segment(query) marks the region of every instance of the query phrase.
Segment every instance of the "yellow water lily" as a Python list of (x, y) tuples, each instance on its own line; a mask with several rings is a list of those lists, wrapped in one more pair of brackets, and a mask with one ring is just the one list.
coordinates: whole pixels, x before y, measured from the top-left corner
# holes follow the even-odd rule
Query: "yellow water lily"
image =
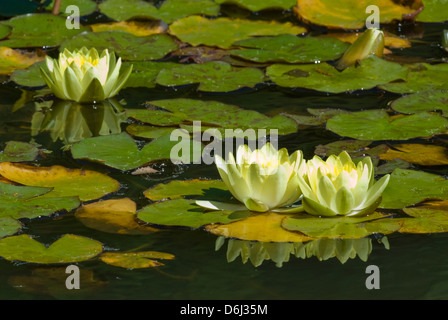
[(381, 201), (381, 195), (389, 181), (389, 175), (385, 175), (379, 180), (375, 182), (373, 165), (370, 157), (364, 157), (356, 166), (347, 152), (343, 151), (339, 156), (332, 155), (325, 161), (315, 155), (313, 159), (307, 161), (305, 166), (301, 167), (302, 173), (298, 175), (300, 187), (303, 193), (302, 203), (305, 211), (310, 214), (322, 216), (332, 216), (341, 215), (346, 216), (365, 215), (371, 213), (377, 208)]
[(301, 207), (290, 206), (298, 201), (301, 196), (298, 174), (300, 166), (305, 164), (302, 153), (299, 149), (290, 155), (285, 148), (278, 150), (270, 143), (266, 143), (262, 148), (253, 151), (246, 145), (239, 146), (236, 153), (236, 157), (230, 152), (227, 161), (218, 155), (215, 156), (215, 162), (219, 173), (222, 179), (234, 197), (245, 206), (206, 201), (197, 201), (198, 205), (211, 209), (220, 210), (235, 210), (242, 209), (260, 212), (274, 211), (291, 212), (302, 211)]
[(84, 47), (72, 52), (66, 49), (60, 53), (58, 60), (46, 56), (46, 66), (49, 72), (48, 74), (42, 67), (41, 71), (45, 81), (53, 93), (59, 98), (65, 100), (70, 100), (78, 102), (89, 102), (102, 101), (108, 98), (115, 96), (123, 86), (130, 75), (132, 71), (132, 65), (120, 74), (121, 62), (121, 58), (117, 59), (114, 53), (110, 52), (106, 49), (99, 54), (95, 48), (88, 49)]
[(362, 60), (372, 55), (382, 57), (384, 49), (385, 43), (384, 34), (381, 30), (374, 28), (369, 28), (360, 35), (353, 43), (344, 53), (342, 57), (337, 61), (336, 66), (337, 69), (342, 70), (353, 65), (358, 61)]

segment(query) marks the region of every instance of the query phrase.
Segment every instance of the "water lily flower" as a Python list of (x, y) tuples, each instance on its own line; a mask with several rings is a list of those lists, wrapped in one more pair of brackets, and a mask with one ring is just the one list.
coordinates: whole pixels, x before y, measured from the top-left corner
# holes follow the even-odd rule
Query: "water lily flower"
[(303, 193), (302, 203), (305, 211), (310, 214), (322, 216), (332, 216), (341, 215), (345, 216), (366, 215), (373, 212), (377, 208), (381, 201), (381, 195), (388, 183), (390, 176), (386, 175), (379, 180), (375, 182), (373, 165), (370, 157), (364, 157), (356, 166), (347, 152), (343, 151), (339, 156), (332, 155), (324, 162), (318, 155), (305, 163), (307, 164), (300, 169), (304, 171), (299, 177), (300, 187)]
[(384, 35), (383, 31), (375, 28), (369, 28), (355, 40), (349, 48), (345, 51), (343, 55), (336, 64), (336, 68), (339, 70), (342, 70), (353, 65), (358, 61), (362, 60), (372, 55), (382, 57), (384, 49), (385, 44)]
[(291, 206), (301, 198), (298, 175), (300, 166), (305, 164), (302, 153), (299, 149), (290, 155), (285, 148), (278, 150), (270, 143), (266, 143), (262, 148), (253, 151), (246, 145), (239, 146), (236, 153), (236, 157), (230, 152), (227, 163), (223, 158), (218, 155), (215, 156), (215, 162), (219, 173), (223, 181), (227, 186), (234, 197), (245, 206), (239, 205), (229, 204), (207, 201), (196, 201), (198, 205), (211, 209), (220, 210), (248, 210), (259, 212), (275, 211), (290, 212), (302, 211), (302, 207)]
[(121, 58), (117, 59), (114, 53), (111, 53), (106, 49), (99, 54), (95, 48), (88, 49), (84, 47), (72, 52), (66, 49), (60, 53), (58, 59), (53, 59), (47, 56), (46, 59), (46, 66), (49, 72), (48, 73), (41, 67), (41, 72), (48, 86), (57, 97), (64, 100), (70, 100), (78, 102), (89, 102), (102, 101), (108, 98), (115, 96), (123, 86), (130, 75), (132, 69), (132, 65), (120, 74), (121, 62)]

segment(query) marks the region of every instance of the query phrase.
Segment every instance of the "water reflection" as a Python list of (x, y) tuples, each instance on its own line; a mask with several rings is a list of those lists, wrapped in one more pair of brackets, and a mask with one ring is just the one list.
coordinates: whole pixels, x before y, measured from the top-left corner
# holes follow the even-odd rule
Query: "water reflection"
[(56, 100), (39, 102), (35, 102), (36, 110), (32, 117), (31, 128), (33, 137), (43, 132), (49, 132), (53, 141), (60, 139), (64, 144), (68, 145), (90, 137), (121, 133), (121, 124), (127, 120), (123, 106), (117, 100), (113, 99), (109, 99), (95, 104), (81, 104), (70, 101)]
[[(291, 256), (304, 259), (308, 258), (315, 257), (320, 261), (324, 261), (332, 258), (336, 258), (343, 264), (350, 259), (358, 258), (365, 262), (372, 251), (372, 238), (362, 238), (358, 239), (319, 239), (306, 242), (262, 242), (233, 239), (229, 239), (228, 243), (226, 256), (228, 262), (232, 262), (240, 256), (244, 264), (249, 261), (256, 267), (260, 266), (265, 260), (271, 260), (275, 263), (277, 267), (282, 267), (284, 262), (288, 262)], [(218, 250), (223, 246), (227, 238), (221, 236), (217, 238), (215, 249)], [(389, 249), (389, 244), (386, 236), (376, 240), (383, 244), (386, 249)]]

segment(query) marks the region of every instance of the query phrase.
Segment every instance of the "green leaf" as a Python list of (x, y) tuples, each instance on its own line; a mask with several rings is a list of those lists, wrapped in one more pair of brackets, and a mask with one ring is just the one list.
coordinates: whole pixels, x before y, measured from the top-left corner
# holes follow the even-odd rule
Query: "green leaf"
[(448, 199), (448, 180), (438, 175), (427, 173), (422, 171), (418, 171), (402, 169), (395, 169), (392, 173), (388, 185), (382, 195), (382, 201), (379, 208), (392, 209), (399, 209), (416, 204), (428, 199), (440, 199), (438, 200)]
[(408, 116), (390, 117), (385, 110), (369, 110), (365, 111), (355, 112), (348, 114), (342, 114), (334, 117), (327, 121), (326, 128), (341, 136), (362, 140), (406, 140), (421, 137), (430, 137), (445, 132), (448, 127), (448, 120), (438, 115), (424, 112)]
[(394, 110), (398, 112), (408, 114), (412, 114), (427, 111), (441, 111), (444, 116), (448, 117), (448, 90), (432, 90), (428, 91), (419, 92), (412, 94), (406, 95), (391, 102), (390, 106)]
[(98, 50), (108, 49), (113, 51), (124, 60), (154, 60), (161, 59), (170, 52), (177, 49), (177, 45), (172, 37), (166, 34), (157, 34), (141, 37), (136, 36), (126, 32), (116, 31), (105, 31), (103, 32), (85, 32), (74, 37), (62, 43), (60, 48), (61, 52), (65, 49), (72, 50), (85, 46), (86, 47), (94, 47)]
[[(173, 154), (174, 159), (171, 159), (171, 150), (179, 143), (177, 140), (171, 141), (169, 135), (165, 135), (154, 140), (148, 143), (141, 149), (139, 149), (136, 142), (126, 133), (121, 134), (88, 138), (80, 142), (73, 145), (71, 149), (72, 155), (75, 159), (86, 159), (92, 161), (99, 162), (105, 165), (122, 170), (131, 170), (142, 166), (152, 161), (161, 159), (182, 160)], [(181, 139), (187, 139), (190, 154), (181, 156), (188, 157), (192, 162), (196, 161), (200, 158), (202, 150), (199, 142), (192, 142), (187, 134), (183, 134)]]
[(83, 261), (91, 259), (102, 252), (102, 244), (98, 241), (83, 237), (69, 234), (65, 234), (48, 247), (29, 236), (30, 235), (23, 235), (7, 237), (0, 240), (0, 256), (7, 260), (14, 261), (21, 261), (31, 263), (45, 264), (70, 263)]
[[(84, 16), (89, 15), (96, 11), (97, 7), (97, 5), (95, 1), (89, 0), (62, 0), (60, 6), (60, 8), (59, 13), (65, 16), (69, 16), (73, 14), (75, 14), (71, 11), (66, 12), (67, 6), (72, 5), (74, 5), (78, 7), (80, 16)], [(46, 8), (51, 11), (53, 8), (55, 0), (52, 0), (52, 1)]]
[(260, 69), (247, 67), (245, 68), (233, 67), (227, 63), (219, 61), (213, 61), (202, 64), (190, 64), (180, 65), (176, 68), (162, 69), (157, 76), (156, 83), (163, 86), (173, 87), (178, 86), (192, 84), (199, 84), (198, 91), (211, 92), (228, 92), (237, 90), (246, 87), (252, 88), (264, 81), (264, 73)]
[(48, 70), (45, 61), (35, 63), (26, 69), (17, 69), (11, 74), (10, 79), (19, 85), (27, 87), (39, 87), (46, 86), (46, 83), (44, 79), (41, 74), (40, 68), (42, 68), (46, 71)]
[(236, 49), (229, 51), (233, 55), (248, 60), (262, 63), (269, 62), (304, 63), (312, 63), (333, 60), (339, 58), (349, 46), (349, 44), (333, 38), (299, 37), (288, 34), (269, 37), (259, 37), (235, 42), (233, 46), (239, 46), (243, 49)]
[(155, 88), (157, 84), (156, 83), (156, 78), (159, 72), (164, 69), (168, 70), (179, 66), (179, 64), (170, 62), (139, 61), (133, 61), (131, 62), (125, 62), (122, 64), (122, 68), (125, 68), (130, 65), (133, 65), (132, 73), (126, 82), (123, 88), (130, 87), (138, 87)]
[(208, 224), (217, 223), (229, 223), (244, 218), (244, 215), (232, 215), (233, 211), (212, 211), (206, 212), (200, 207), (196, 205), (194, 200), (190, 200), (179, 198), (178, 199), (163, 201), (154, 203), (147, 206), (138, 211), (137, 215), (139, 220), (155, 225), (169, 227), (184, 227), (194, 229), (196, 229)]
[(12, 235), (20, 231), (22, 227), (22, 224), (17, 220), (11, 217), (5, 216), (7, 217), (0, 217), (0, 238), (1, 238)]
[(323, 218), (306, 216), (294, 217), (288, 217), (283, 220), (282, 227), (290, 231), (300, 232), (310, 237), (317, 239), (323, 238), (328, 239), (360, 239), (375, 234), (389, 234), (395, 232), (401, 227), (401, 223), (399, 220), (391, 219), (384, 219), (385, 216), (377, 212), (376, 212), (366, 217), (330, 217)]
[(13, 47), (11, 48), (24, 47), (50, 47), (57, 46), (65, 40), (89, 29), (87, 27), (81, 26), (77, 29), (68, 29), (66, 26), (66, 21), (65, 17), (42, 13), (37, 13), (35, 14), (28, 14), (14, 17), (6, 21), (2, 21), (2, 24), (6, 25), (12, 28), (11, 33), (6, 40), (0, 41), (0, 46)]
[(424, 8), (415, 18), (416, 21), (423, 22), (430, 22), (428, 23), (437, 22), (443, 22), (448, 20), (447, 12), (448, 12), (448, 0), (422, 0)]
[(282, 9), (287, 10), (291, 8), (296, 4), (296, 0), (215, 0), (216, 3), (221, 4), (236, 4), (244, 8), (246, 8), (252, 11), (259, 11), (269, 9)]
[(256, 21), (239, 19), (219, 18), (211, 20), (200, 16), (190, 16), (176, 21), (170, 25), (170, 33), (180, 39), (181, 41), (186, 42), (194, 46), (201, 45), (215, 46), (226, 49), (230, 48), (235, 41), (246, 39), (257, 36), (267, 36), (283, 34), (290, 34), (297, 35), (306, 32), (306, 29), (288, 22), (286, 23), (281, 23), (274, 21)]
[(359, 62), (359, 66), (354, 66), (347, 68), (343, 71), (339, 71), (329, 64), (325, 63), (299, 65), (273, 64), (266, 69), (266, 74), (276, 84), (283, 87), (293, 87), (310, 89), (323, 92), (338, 93), (359, 90), (365, 90), (373, 88), (381, 84), (387, 83), (395, 80), (405, 78), (407, 72), (407, 68), (397, 63), (386, 61), (375, 56), (371, 56)]
[(24, 142), (16, 141), (7, 142), (4, 150), (0, 154), (0, 162), (11, 162), (32, 161), (37, 158), (39, 152), (37, 147), (33, 144)]

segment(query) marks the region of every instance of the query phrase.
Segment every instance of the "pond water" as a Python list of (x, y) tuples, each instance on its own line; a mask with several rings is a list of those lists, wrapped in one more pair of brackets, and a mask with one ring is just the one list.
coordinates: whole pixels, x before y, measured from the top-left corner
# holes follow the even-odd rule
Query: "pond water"
[[(173, 254), (176, 259), (163, 261), (164, 266), (131, 270), (110, 265), (96, 259), (76, 263), (81, 273), (81, 289), (68, 291), (65, 285), (67, 264), (44, 265), (0, 259), (0, 299), (185, 299), (200, 300), (217, 299), (236, 300), (241, 299), (282, 300), (305, 299), (448, 299), (448, 233), (415, 234), (395, 232), (387, 235), (387, 243), (378, 236), (371, 237), (372, 250), (365, 261), (358, 256), (343, 263), (335, 257), (321, 261), (315, 256), (304, 258), (292, 256), (280, 266), (269, 259), (256, 266), (249, 261), (243, 262), (240, 256), (230, 262), (227, 255), (228, 238), (220, 248), (216, 249), (217, 237), (201, 228), (193, 230), (182, 228), (162, 228), (159, 232), (143, 235), (113, 234), (87, 227), (75, 217), (74, 210), (42, 218), (22, 221), (24, 226), (19, 234), (28, 234), (40, 242), (50, 244), (64, 234), (73, 234), (94, 239), (102, 243), (106, 251), (138, 251), (151, 250)], [(198, 92), (196, 86), (138, 88), (125, 88), (119, 93), (118, 100), (125, 99), (126, 107), (143, 108), (144, 102), (165, 99), (187, 98), (208, 101), (217, 101), (272, 116), (284, 112), (291, 114), (306, 114), (307, 109), (337, 108), (352, 111), (388, 108), (388, 104), (402, 95), (377, 89), (359, 90), (352, 93), (328, 94), (306, 89), (281, 87), (272, 83), (264, 83), (252, 88), (247, 88), (227, 93)], [(14, 105), (22, 93), (21, 88), (6, 78), (0, 86), (0, 144), (2, 151), (7, 141), (37, 142), (41, 149), (52, 151), (37, 161), (39, 166), (59, 165), (69, 168), (82, 168), (103, 172), (120, 182), (119, 190), (106, 196), (103, 200), (127, 197), (135, 201), (139, 209), (149, 203), (143, 192), (151, 187), (173, 180), (203, 179), (220, 179), (215, 165), (198, 164), (162, 167), (163, 173), (152, 175), (135, 175), (86, 160), (74, 159), (60, 139), (53, 140), (49, 131), (33, 135), (31, 121), (36, 110), (35, 101), (28, 101), (18, 110), (13, 112)], [(442, 30), (448, 29), (448, 23), (411, 23), (390, 28), (405, 35), (418, 30), (423, 36), (408, 49), (393, 49), (394, 60), (412, 59), (421, 62), (441, 61), (448, 55), (437, 46)], [(299, 126), (298, 132), (279, 137), (279, 146), (291, 150), (302, 149), (306, 158), (313, 157), (316, 146), (340, 140), (340, 136), (320, 126)], [(371, 265), (378, 266), (380, 273), (380, 289), (366, 288), (366, 268)], [(414, 166), (419, 170), (448, 177), (447, 166)], [(430, 139), (411, 139), (405, 142), (446, 145), (446, 135), (439, 135)], [(120, 126), (124, 133), (129, 124), (136, 121), (129, 119)]]

